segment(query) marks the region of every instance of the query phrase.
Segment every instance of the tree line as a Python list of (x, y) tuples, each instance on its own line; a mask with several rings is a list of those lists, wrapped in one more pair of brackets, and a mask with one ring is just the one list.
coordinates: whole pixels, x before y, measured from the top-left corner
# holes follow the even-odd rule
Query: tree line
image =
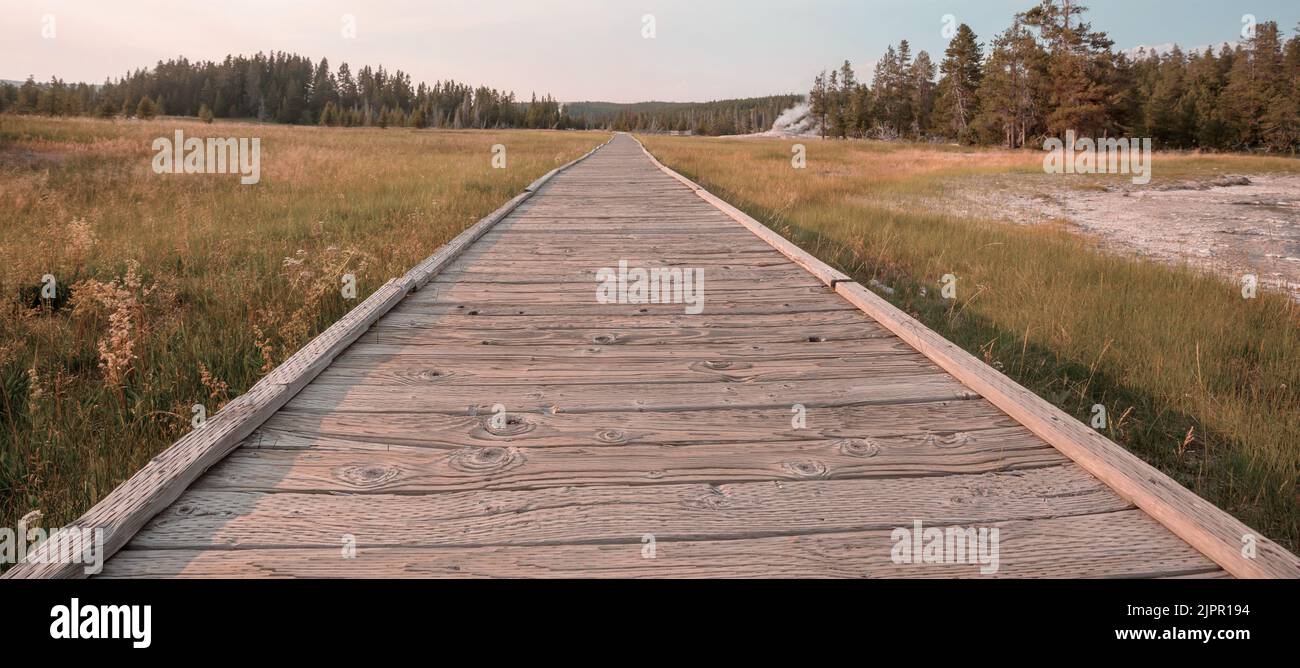
[(712, 136), (755, 133), (770, 129), (782, 112), (800, 101), (802, 96), (791, 94), (752, 98), (720, 100), (700, 103), (680, 102), (646, 102), (627, 104), (600, 102), (580, 102), (567, 104), (565, 110), (575, 117), (584, 119), (588, 126), (610, 130), (654, 132), (676, 132)]
[(1073, 130), (1080, 136), (1099, 137), (1117, 136), (1150, 137), (1161, 148), (1288, 152), (1300, 152), (1300, 35), (1285, 39), (1276, 22), (1260, 22), (1245, 42), (1188, 53), (1177, 47), (1164, 54), (1141, 52), (1132, 57), (1114, 50), (1112, 40), (1085, 20), (1086, 7), (1073, 0), (1042, 0), (1040, 4), (1015, 16), (1011, 26), (984, 45), (966, 24), (958, 26), (937, 66), (924, 50), (913, 55), (907, 40), (888, 48), (877, 64), (870, 84), (859, 82), (848, 60), (837, 70), (817, 75), (807, 101), (824, 137), (904, 138), (1019, 147)]
[(105, 81), (102, 85), (69, 84), (56, 77), (42, 84), (30, 77), (22, 85), (0, 84), (0, 113), (151, 118), (158, 115), (196, 116), (206, 121), (216, 118), (253, 119), (264, 122), (342, 126), (466, 128), (531, 128), (677, 131), (711, 135), (749, 133), (768, 129), (783, 110), (797, 102), (800, 96), (790, 95), (696, 103), (653, 102), (630, 104), (585, 102), (563, 105), (548, 95), (518, 102), (512, 92), (448, 81), (414, 85), (408, 73), (365, 66), (354, 72), (346, 62), (333, 69), (326, 58), (315, 63), (307, 56), (276, 52), (248, 57), (231, 55), (220, 62), (192, 62), (182, 56)]
[(559, 103), (548, 95), (520, 103), (512, 92), (448, 81), (414, 85), (408, 73), (364, 66), (354, 73), (346, 62), (333, 69), (323, 57), (319, 63), (300, 55), (276, 52), (248, 57), (229, 55), (222, 62), (192, 62), (184, 58), (158, 62), (153, 69), (140, 69), (97, 86), (66, 83), (56, 77), (42, 85), (30, 78), (22, 85), (0, 84), (0, 112), (58, 115), (135, 116), (149, 117), (158, 114), (220, 118), (256, 119), (265, 122), (351, 126), (389, 126), (459, 128), (489, 128), (504, 127), (559, 128), (584, 127), (583, 121), (566, 115)]

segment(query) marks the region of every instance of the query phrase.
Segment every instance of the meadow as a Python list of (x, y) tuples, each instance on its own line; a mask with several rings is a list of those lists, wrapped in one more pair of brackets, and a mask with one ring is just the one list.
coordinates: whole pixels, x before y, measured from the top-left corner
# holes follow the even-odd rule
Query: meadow
[[(1078, 189), (1113, 188), (1128, 176), (1044, 175), (1041, 153), (898, 143), (799, 140), (807, 146), (806, 169), (791, 166), (793, 140), (691, 138), (648, 135), (641, 139), (656, 157), (866, 285), (873, 280), (893, 291), (882, 295), (930, 327), (1086, 423), (1093, 423), (1095, 404), (1106, 410), (1104, 433), (1205, 498), (1294, 551), (1300, 543), (1300, 304), (1279, 293), (1261, 290), (1255, 299), (1244, 299), (1240, 285), (1209, 273), (1103, 251), (1095, 241), (1057, 224), (1024, 226), (932, 205), (934, 201), (998, 174), (1031, 180), (1070, 178)], [(1300, 173), (1300, 161), (1285, 158), (1157, 153), (1151, 186), (1227, 174)], [(943, 299), (941, 279), (951, 273), (956, 279), (956, 299)]]
[[(11, 526), (33, 509), (44, 515), (34, 526), (59, 526), (74, 519), (191, 427), (196, 403), (208, 417), (391, 277), (398, 276), (546, 172), (581, 155), (609, 137), (603, 133), (508, 130), (463, 131), (299, 127), (165, 118), (149, 121), (61, 119), (0, 115), (0, 388), (0, 526)], [(260, 137), (261, 183), (241, 186), (238, 174), (154, 174), (152, 141), (178, 130), (191, 137)], [(506, 168), (492, 168), (494, 144), (506, 146)], [(342, 282), (348, 273), (355, 277), (355, 298), (345, 298)], [(54, 278), (54, 298), (41, 298), (46, 275)]]

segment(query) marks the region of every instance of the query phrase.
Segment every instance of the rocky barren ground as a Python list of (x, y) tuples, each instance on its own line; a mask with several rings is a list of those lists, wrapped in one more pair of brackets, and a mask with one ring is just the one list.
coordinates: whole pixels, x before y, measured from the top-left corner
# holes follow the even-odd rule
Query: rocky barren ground
[(1084, 189), (1052, 179), (999, 175), (979, 178), (948, 191), (947, 203), (956, 212), (1010, 220), (1024, 224), (1063, 222), (1099, 239), (1109, 249), (1170, 263), (1188, 263), (1238, 281), (1245, 274), (1254, 274), (1263, 288), (1283, 290), (1300, 300), (1300, 175), (1232, 175), (1203, 180), (1138, 186), (1125, 182)]

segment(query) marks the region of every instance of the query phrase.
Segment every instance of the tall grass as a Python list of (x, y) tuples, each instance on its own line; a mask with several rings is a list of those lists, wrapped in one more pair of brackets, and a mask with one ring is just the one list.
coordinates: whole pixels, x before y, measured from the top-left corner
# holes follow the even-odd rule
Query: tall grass
[[(39, 508), (48, 527), (72, 520), (191, 427), (193, 404), (213, 413), (391, 277), (399, 275), (547, 171), (582, 154), (606, 137), (595, 133), (528, 131), (435, 131), (313, 128), (174, 120), (138, 121), (64, 120), (0, 115), (0, 398), (0, 526), (12, 526), (25, 513)], [(178, 128), (188, 136), (261, 137), (261, 183), (244, 187), (236, 175), (156, 175), (151, 169), (153, 138), (170, 136)], [(60, 286), (55, 300), (40, 300), (41, 278), (49, 273)], [(357, 299), (345, 300), (340, 290), (344, 273), (356, 275)], [(491, 169), (492, 145), (506, 145), (507, 169)]]
[[(643, 140), (657, 157), (865, 284), (873, 278), (896, 290), (888, 299), (948, 338), (1087, 423), (1096, 403), (1108, 411), (1106, 435), (1253, 527), (1296, 551), (1300, 538), (1300, 307), (1284, 296), (1262, 291), (1257, 299), (1243, 299), (1240, 287), (1213, 275), (1102, 252), (1089, 239), (1052, 225), (1025, 227), (920, 206), (974, 175), (1019, 174), (1025, 179), (1072, 178), (1042, 174), (1041, 154), (871, 143), (808, 142), (807, 169), (791, 168), (791, 141), (650, 137)], [(1285, 159), (1182, 155), (1157, 155), (1153, 183), (1223, 173), (1300, 172), (1300, 162)], [(940, 277), (950, 273), (957, 277), (957, 298), (949, 303), (940, 297)], [(1113, 177), (1079, 177), (1074, 187), (1094, 187)]]

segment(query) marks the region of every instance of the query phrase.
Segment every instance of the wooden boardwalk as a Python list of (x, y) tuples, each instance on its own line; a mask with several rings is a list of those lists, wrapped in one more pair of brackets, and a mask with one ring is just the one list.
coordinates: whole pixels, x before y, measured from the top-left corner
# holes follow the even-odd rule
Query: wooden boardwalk
[[(1221, 577), (1225, 569), (1169, 529), (1180, 523), (1134, 506), (1132, 490), (1115, 490), (1007, 413), (847, 299), (840, 278), (825, 282), (655, 164), (630, 136), (623, 136), (556, 176), (482, 235), (419, 290), (392, 298), (396, 304), (230, 453), (166, 504), (107, 562), (102, 576), (625, 577), (751, 576), (983, 577), (979, 563), (896, 563), (897, 528), (998, 528), (997, 577)], [(701, 269), (704, 277), (702, 313), (689, 315), (682, 304), (598, 304), (597, 271), (628, 266)]]

